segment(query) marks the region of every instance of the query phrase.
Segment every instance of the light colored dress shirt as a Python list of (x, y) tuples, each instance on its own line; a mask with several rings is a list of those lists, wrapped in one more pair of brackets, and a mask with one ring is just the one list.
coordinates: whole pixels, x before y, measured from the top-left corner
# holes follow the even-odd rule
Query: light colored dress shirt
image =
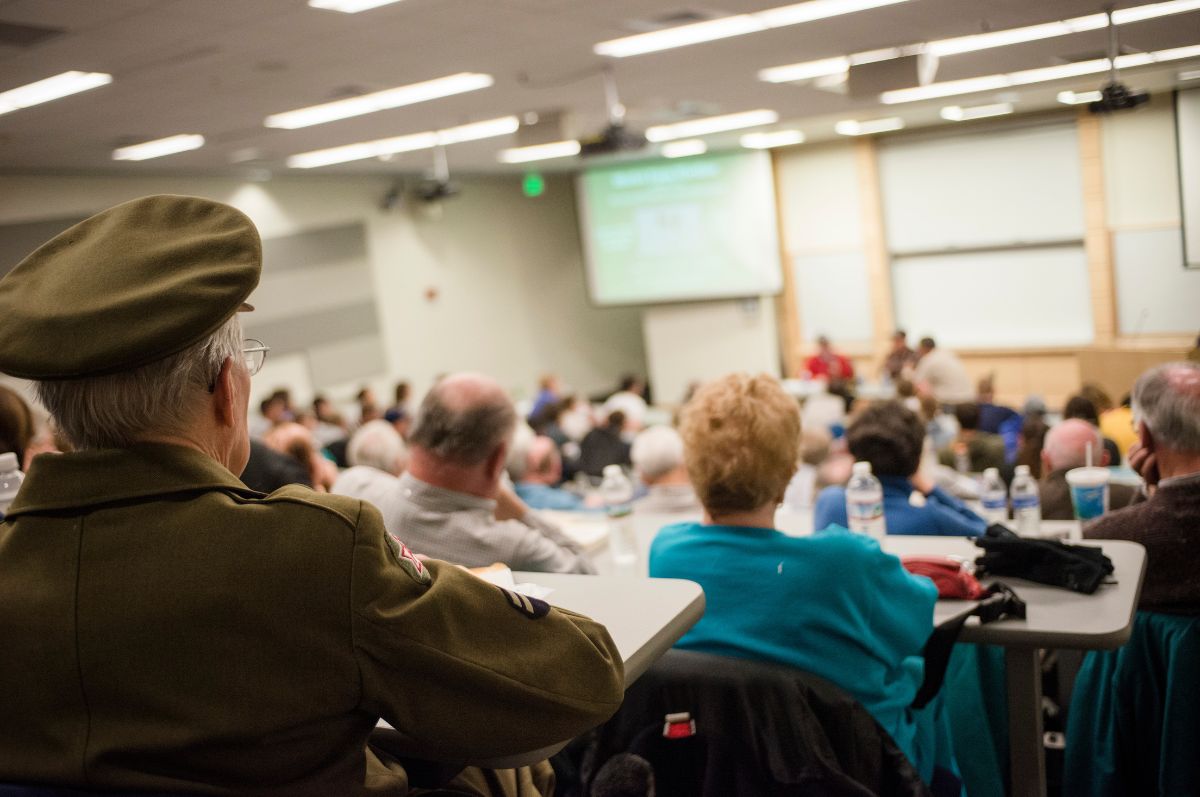
[(373, 467), (365, 466), (355, 466), (340, 472), (331, 489), (331, 493), (355, 498), (367, 501), (386, 513), (387, 507), (397, 500), (399, 480), (397, 477)]
[(415, 552), (470, 567), (481, 567), (500, 562), (516, 570), (594, 574), (594, 567), (580, 546), (564, 534), (558, 527), (531, 511), (521, 520), (496, 520), (494, 514), (496, 501), (431, 485), (406, 472), (399, 480), (396, 499), (382, 509), (387, 530), (398, 537)]
[(939, 403), (948, 404), (970, 402), (975, 400), (975, 392), (969, 376), (960, 359), (951, 351), (938, 347), (925, 354), (917, 364), (914, 373), (914, 380), (917, 384), (928, 383), (934, 396)]
[(691, 484), (661, 484), (650, 486), (644, 496), (635, 500), (632, 505), (635, 513), (643, 514), (693, 513), (698, 515), (704, 511)]

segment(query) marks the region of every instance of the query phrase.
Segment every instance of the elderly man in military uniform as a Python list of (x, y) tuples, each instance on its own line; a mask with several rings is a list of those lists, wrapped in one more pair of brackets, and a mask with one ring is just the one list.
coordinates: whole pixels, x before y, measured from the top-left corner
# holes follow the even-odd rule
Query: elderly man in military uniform
[[(379, 513), (365, 502), (289, 486), (264, 496), (237, 479), (248, 457), (247, 410), (252, 373), (261, 365), (266, 346), (243, 342), (238, 315), (259, 279), (262, 247), (252, 222), (232, 207), (197, 197), (153, 196), (125, 203), (78, 224), (39, 248), (0, 281), (0, 371), (35, 381), (40, 397), (77, 452), (36, 457), (0, 532), (0, 783), (49, 784), (97, 789), (214, 794), (417, 794), (400, 757), (448, 762), (456, 772), (470, 762), (536, 750), (574, 736), (606, 719), (623, 699), (621, 659), (605, 629), (587, 618), (507, 593), (450, 564), (420, 561), (384, 529)], [(468, 793), (534, 794), (553, 785), (544, 766), (498, 773), (466, 768), (451, 785)], [(388, 755), (368, 747), (368, 738), (381, 716), (397, 729)]]

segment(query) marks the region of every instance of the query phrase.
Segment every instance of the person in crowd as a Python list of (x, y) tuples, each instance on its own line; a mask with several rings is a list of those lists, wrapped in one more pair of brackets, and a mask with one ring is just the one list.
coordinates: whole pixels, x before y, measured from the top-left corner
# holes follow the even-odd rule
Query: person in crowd
[(979, 414), (978, 429), (981, 433), (1002, 434), (1006, 424), (1015, 424), (1015, 428), (1019, 431), (1021, 415), (1012, 408), (995, 403), (995, 375), (988, 375), (977, 382), (976, 401)]
[(980, 417), (979, 406), (973, 402), (965, 402), (955, 406), (954, 414), (959, 426), (959, 431), (954, 442), (938, 451), (939, 463), (963, 471), (962, 464), (966, 464), (966, 472), (980, 473), (989, 468), (996, 468), (1003, 471), (1008, 471), (1005, 443), (1000, 435), (983, 432), (979, 427)]
[(800, 452), (800, 460), (795, 474), (791, 480), (786, 491), (783, 504), (793, 511), (806, 512), (812, 509), (819, 489), (824, 486), (821, 469), (829, 461), (832, 454), (832, 436), (825, 429), (809, 429), (805, 427), (801, 433)]
[(339, 473), (329, 492), (365, 500), (384, 511), (396, 495), (400, 476), (407, 467), (408, 453), (405, 443), (393, 425), (384, 420), (374, 420), (360, 427), (349, 440), (347, 447), (347, 457), (351, 467)]
[(898, 329), (892, 335), (892, 347), (884, 361), (881, 367), (881, 374), (894, 383), (910, 376), (917, 362), (917, 353), (908, 345), (906, 330)]
[(358, 407), (358, 416), (356, 426), (360, 426), (372, 420), (383, 418), (383, 411), (380, 407), (376, 398), (374, 390), (369, 386), (362, 386), (354, 398)]
[(411, 384), (406, 380), (401, 380), (396, 383), (394, 390), (393, 404), (389, 409), (401, 412), (407, 415), (411, 415), (411, 410), (409, 405), (411, 400)]
[(843, 384), (853, 380), (855, 374), (853, 365), (849, 359), (843, 355), (834, 351), (830, 340), (826, 335), (821, 335), (816, 339), (818, 351), (805, 362), (805, 371), (809, 378), (825, 380), (831, 385), (838, 384)]
[(570, 440), (578, 444), (595, 427), (595, 419), (592, 407), (587, 398), (581, 395), (566, 396), (562, 401), (564, 408), (562, 413), (557, 416), (563, 432)]
[[(266, 351), (243, 343), (238, 312), (260, 279), (262, 243), (250, 219), (230, 206), (197, 197), (154, 196), (125, 203), (75, 225), (29, 255), (0, 281), (0, 372), (34, 381), (40, 401), (77, 451), (35, 459), (0, 529), (0, 628), (5, 629), (0, 678), (0, 782), (119, 792), (406, 796), (419, 784), (400, 758), (463, 762), (535, 750), (575, 736), (611, 716), (623, 699), (621, 656), (604, 628), (584, 617), (513, 596), (452, 565), (419, 559), (385, 530), (379, 512), (362, 502), (291, 486), (266, 497), (237, 480), (250, 448), (247, 411), (252, 379)], [(485, 773), (469, 767), (453, 778), (449, 790), (493, 795), (490, 784), (519, 779), (550, 789), (553, 778), (545, 761), (519, 773)], [(388, 749), (368, 745), (381, 716), (398, 730)]]
[(36, 430), (35, 421), (32, 411), (20, 394), (4, 385), (0, 385), (0, 453), (15, 453), (20, 467), (27, 467), (27, 450), (34, 439)]
[(516, 570), (592, 573), (594, 568), (583, 549), (556, 526), (532, 511), (511, 491), (500, 485), (517, 419), (516, 411), (506, 393), (495, 381), (482, 375), (462, 373), (446, 376), (431, 388), (420, 405), (410, 440), (409, 469), (401, 476), (397, 499), (383, 516), (392, 533), (402, 534), (415, 551), (474, 568), (501, 562)]
[(1196, 577), (1200, 564), (1200, 424), (1200, 362), (1176, 362), (1158, 366), (1144, 373), (1136, 382), (1131, 396), (1140, 441), (1130, 450), (1129, 465), (1140, 473), (1149, 491), (1149, 499), (1103, 516), (1085, 526), (1082, 535), (1088, 539), (1118, 539), (1135, 541), (1146, 547), (1147, 563), (1138, 608), (1175, 614), (1200, 615), (1200, 581)]
[[(853, 420), (847, 430), (847, 445), (855, 460), (869, 462), (883, 489), (885, 518), (888, 534), (915, 535), (979, 536), (987, 528), (985, 521), (919, 471), (925, 430), (919, 418), (896, 401), (886, 401), (869, 405)], [(832, 525), (847, 526), (845, 487), (831, 485), (819, 494), (814, 512), (814, 528), (821, 529)]]
[(288, 407), (287, 394), (277, 389), (259, 403), (259, 417), (255, 419), (254, 423), (250, 431), (252, 436), (262, 438), (272, 429), (279, 425), (293, 420), (293, 416)]
[(1029, 467), (1031, 475), (1036, 479), (1040, 479), (1043, 475), (1042, 468), (1042, 455), (1045, 437), (1048, 431), (1048, 426), (1040, 415), (1029, 415), (1022, 420), (1021, 435), (1015, 465), (1019, 466), (1024, 465)]
[(326, 459), (319, 453), (320, 449), (309, 430), (297, 422), (287, 422), (276, 426), (264, 436), (263, 441), (267, 446), (277, 452), (290, 457), (307, 469), (308, 482), (315, 491), (328, 492), (337, 478), (337, 468), (332, 462)]
[(528, 416), (530, 420), (539, 415), (542, 410), (550, 405), (556, 404), (560, 401), (562, 389), (560, 381), (556, 374), (546, 373), (541, 376), (538, 383), (538, 392), (530, 409)]
[(1101, 413), (1100, 420), (1100, 429), (1103, 436), (1111, 440), (1116, 444), (1120, 457), (1114, 463), (1119, 462), (1127, 456), (1129, 450), (1137, 441), (1137, 435), (1131, 405), (1131, 395), (1127, 393), (1121, 399), (1120, 405), (1109, 409)]
[[(1100, 430), (1086, 421), (1076, 418), (1063, 421), (1047, 431), (1041, 457), (1041, 473), (1039, 488), (1043, 519), (1068, 520), (1075, 518), (1069, 487), (1066, 480), (1066, 472), (1071, 469), (1085, 466), (1088, 446), (1092, 447), (1094, 465), (1105, 466), (1110, 464), (1108, 452), (1102, 448)], [(1109, 506), (1114, 509), (1130, 505), (1137, 491), (1127, 485), (1109, 483)]]
[(920, 397), (919, 402), (920, 409), (919, 416), (926, 424), (926, 430), (933, 447), (935, 453), (952, 444), (957, 439), (960, 429), (956, 415), (943, 411), (942, 407), (932, 395), (927, 394)]
[(601, 477), (605, 467), (612, 464), (631, 465), (630, 444), (624, 440), (623, 431), (627, 426), (625, 415), (620, 409), (610, 412), (603, 424), (597, 426), (587, 433), (581, 442), (578, 469), (590, 476)]
[(390, 424), (403, 440), (406, 440), (411, 430), (412, 419), (410, 415), (404, 410), (393, 407), (385, 411), (382, 420)]
[(833, 527), (804, 537), (791, 537), (773, 528), (775, 511), (797, 465), (801, 421), (796, 403), (771, 376), (735, 374), (705, 384), (684, 410), (681, 425), (687, 471), (706, 513), (703, 520), (665, 526), (653, 540), (649, 560), (650, 576), (689, 579), (702, 585), (706, 600), (705, 615), (675, 646), (715, 654), (783, 663), (830, 680), (862, 702), (910, 759), (927, 784), (932, 781), (936, 764), (953, 768), (945, 727), (934, 703), (919, 713), (909, 709), (923, 676), (922, 648), (930, 634), (937, 591), (930, 580), (911, 575), (872, 538)]
[(630, 457), (636, 475), (647, 490), (646, 494), (635, 500), (633, 504), (634, 511), (640, 513), (699, 513), (701, 508), (686, 471), (683, 442), (678, 432), (670, 426), (657, 425), (648, 428), (639, 433), (632, 443)]
[(972, 401), (975, 397), (971, 381), (960, 359), (952, 352), (944, 348), (939, 348), (932, 337), (925, 337), (920, 341), (917, 353), (919, 359), (914, 369), (913, 380), (920, 392), (932, 395), (940, 404), (949, 405)]
[(345, 439), (347, 435), (346, 424), (329, 399), (323, 395), (317, 394), (312, 401), (312, 414), (316, 422), (312, 430), (313, 435), (320, 446), (327, 447), (334, 442)]
[(1198, 335), (1194, 346), (1187, 354), (1187, 361), (1200, 363), (1200, 335)]
[(524, 452), (524, 464), (518, 479), (514, 479), (516, 495), (531, 509), (562, 510), (572, 511), (598, 508), (599, 504), (590, 504), (582, 497), (561, 487), (563, 471), (562, 460), (557, 447), (551, 438), (537, 434), (529, 443)]
[[(1069, 398), (1063, 410), (1063, 420), (1078, 419), (1086, 421), (1099, 431), (1100, 425), (1100, 417), (1093, 400), (1081, 394)], [(1109, 463), (1114, 465), (1121, 463), (1121, 453), (1115, 441), (1101, 435), (1102, 445), (1108, 456)]]
[(615, 412), (621, 412), (625, 424), (625, 428), (632, 432), (636, 432), (642, 428), (647, 410), (646, 391), (646, 384), (641, 378), (631, 374), (627, 374), (622, 377), (619, 383), (618, 390), (607, 398), (603, 405), (601, 412), (606, 416), (610, 416)]
[(263, 493), (271, 493), (291, 484), (312, 488), (312, 472), (307, 462), (302, 462), (290, 455), (276, 450), (261, 440), (251, 437), (248, 460), (239, 477), (244, 484), (251, 489)]

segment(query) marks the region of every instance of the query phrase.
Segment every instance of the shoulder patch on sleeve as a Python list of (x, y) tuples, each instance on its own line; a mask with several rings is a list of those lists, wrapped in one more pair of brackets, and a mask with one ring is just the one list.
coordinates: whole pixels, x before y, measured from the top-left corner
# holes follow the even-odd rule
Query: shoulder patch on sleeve
[(515, 610), (532, 619), (540, 619), (548, 614), (551, 607), (546, 601), (531, 597), (497, 586), (508, 602)]
[(396, 537), (389, 532), (385, 532), (385, 540), (389, 549), (399, 565), (416, 583), (423, 585), (431, 584), (431, 577), (429, 572), (418, 558)]

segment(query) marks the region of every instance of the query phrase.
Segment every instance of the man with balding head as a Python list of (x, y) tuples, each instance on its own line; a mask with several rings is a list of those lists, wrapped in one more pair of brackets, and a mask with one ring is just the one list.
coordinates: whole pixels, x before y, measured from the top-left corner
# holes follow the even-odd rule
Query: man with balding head
[(421, 404), (410, 439), (410, 469), (401, 477), (396, 501), (384, 509), (386, 528), (402, 536), (415, 552), (473, 567), (501, 562), (516, 570), (586, 573), (595, 572), (590, 560), (578, 545), (553, 524), (538, 516), (500, 482), (517, 418), (512, 402), (495, 381), (483, 375), (462, 373), (447, 376), (433, 386)]
[[(1090, 442), (1093, 452), (1093, 464), (1100, 466), (1110, 465), (1109, 456), (1103, 446), (1101, 433), (1096, 427), (1081, 419), (1070, 419), (1061, 422), (1052, 428), (1046, 435), (1041, 455), (1043, 476), (1039, 484), (1043, 518), (1053, 520), (1069, 520), (1075, 517), (1066, 476), (1068, 470), (1087, 465), (1087, 447)], [(1110, 483), (1109, 507), (1114, 508), (1129, 506), (1137, 491), (1125, 485)]]
[(1143, 476), (1150, 498), (1099, 518), (1084, 529), (1085, 539), (1123, 539), (1137, 542), (1146, 547), (1147, 563), (1138, 609), (1190, 615), (1200, 614), (1200, 580), (1195, 576), (1200, 568), (1200, 389), (1200, 363), (1178, 362), (1155, 367), (1140, 376), (1133, 390), (1132, 403), (1139, 439), (1129, 450), (1129, 464)]
[(515, 487), (516, 495), (530, 507), (536, 509), (573, 511), (585, 509), (585, 500), (580, 496), (558, 486), (562, 479), (562, 460), (555, 442), (547, 436), (536, 436), (531, 439), (522, 455), (522, 461)]

